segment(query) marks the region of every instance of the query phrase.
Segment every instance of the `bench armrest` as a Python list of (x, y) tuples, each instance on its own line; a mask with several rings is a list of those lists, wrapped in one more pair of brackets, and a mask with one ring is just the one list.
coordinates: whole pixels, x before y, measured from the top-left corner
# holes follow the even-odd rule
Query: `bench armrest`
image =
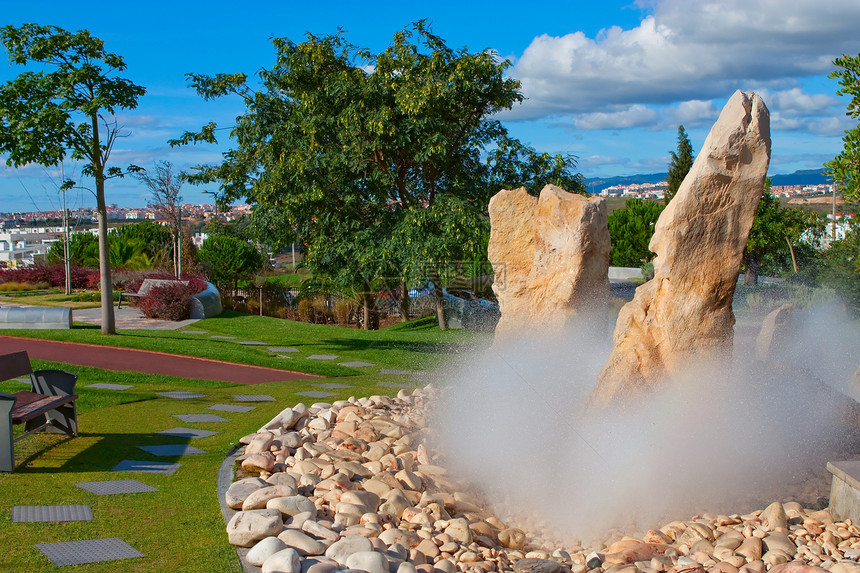
[(17, 398), (15, 395), (2, 392), (0, 392), (0, 401), (11, 401), (13, 405)]

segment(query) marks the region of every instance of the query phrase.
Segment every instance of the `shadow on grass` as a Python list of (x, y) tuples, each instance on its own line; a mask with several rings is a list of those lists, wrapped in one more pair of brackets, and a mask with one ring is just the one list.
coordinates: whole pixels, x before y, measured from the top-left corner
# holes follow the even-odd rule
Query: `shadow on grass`
[[(156, 456), (143, 450), (138, 446), (188, 445), (192, 438), (181, 436), (153, 433), (82, 433), (75, 437), (62, 434), (43, 433), (34, 435), (16, 444), (16, 459), (15, 474), (38, 474), (68, 472), (72, 473), (103, 472), (111, 471), (117, 464), (124, 460), (132, 460), (146, 462), (154, 461), (172, 463), (178, 462), (183, 455)], [(116, 472), (120, 475), (127, 472)]]
[(470, 349), (475, 345), (462, 342), (419, 342), (388, 340), (372, 340), (348, 338), (321, 339), (318, 343), (334, 350), (359, 352), (368, 350), (379, 351), (392, 351), (411, 352), (425, 354), (451, 354)]

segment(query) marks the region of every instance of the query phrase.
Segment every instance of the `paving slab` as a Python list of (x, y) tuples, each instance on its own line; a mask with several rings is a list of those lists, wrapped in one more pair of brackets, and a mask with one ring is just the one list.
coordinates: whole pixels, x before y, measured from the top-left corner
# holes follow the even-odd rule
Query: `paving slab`
[(269, 395), (233, 395), (234, 400), (241, 402), (266, 402), (275, 401), (275, 398)]
[(91, 506), (87, 505), (55, 505), (51, 506), (12, 506), (12, 522), (59, 522), (82, 521), (93, 521), (93, 516)]
[(179, 463), (172, 463), (151, 461), (123, 460), (110, 471), (127, 471), (132, 472), (155, 473), (170, 475), (174, 474), (182, 465)]
[(156, 492), (161, 490), (137, 480), (130, 479), (128, 480), (112, 480), (85, 482), (74, 483), (74, 485), (96, 495), (113, 495), (133, 493), (141, 493)]
[(347, 362), (340, 363), (338, 364), (342, 366), (353, 367), (365, 367), (374, 366), (375, 364), (367, 362), (361, 361), (351, 361)]
[(271, 346), (266, 348), (273, 353), (296, 353), (300, 351), (296, 348), (292, 347)]
[(214, 335), (211, 335), (210, 338), (217, 339), (230, 340), (234, 340), (237, 338), (234, 336)]
[(294, 393), (295, 395), (316, 398), (321, 398), (334, 396), (337, 395), (329, 392), (317, 391), (306, 391), (302, 392), (298, 392)]
[(34, 546), (47, 557), (56, 566), (76, 565), (142, 557), (146, 556), (119, 538), (105, 538), (86, 540), (38, 544)]
[(174, 415), (175, 418), (187, 423), (211, 423), (228, 422), (228, 420), (220, 416), (213, 414), (189, 414), (187, 415)]
[(90, 388), (113, 390), (120, 391), (127, 390), (133, 387), (133, 385), (120, 384), (104, 383), (98, 383), (85, 386), (85, 387)]
[(166, 397), (183, 400), (186, 399), (199, 398), (206, 397), (206, 395), (198, 393), (186, 391), (172, 391), (166, 392), (155, 393), (159, 396)]
[(218, 434), (219, 432), (215, 431), (191, 428), (177, 427), (159, 432), (157, 433), (160, 434), (193, 439), (203, 438)]
[(231, 404), (217, 404), (208, 407), (207, 410), (213, 410), (233, 412), (242, 413), (247, 413), (257, 408), (253, 406), (247, 406)]
[(315, 354), (307, 357), (307, 359), (314, 360), (334, 360), (338, 358), (338, 356), (336, 355), (329, 355)]
[(354, 387), (349, 385), (338, 383), (324, 383), (322, 384), (314, 384), (314, 387), (325, 389), (345, 389), (352, 388)]
[(175, 456), (201, 454), (206, 453), (205, 451), (189, 445), (181, 444), (172, 444), (168, 445), (137, 446), (138, 448), (157, 456)]

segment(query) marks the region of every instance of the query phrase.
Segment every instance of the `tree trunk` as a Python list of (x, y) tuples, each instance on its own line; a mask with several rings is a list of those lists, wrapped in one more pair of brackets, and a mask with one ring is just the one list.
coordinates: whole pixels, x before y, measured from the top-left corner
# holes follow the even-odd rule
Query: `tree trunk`
[(101, 155), (97, 117), (94, 113), (92, 117), (93, 139), (93, 170), (96, 187), (99, 252), (99, 260), (102, 320), (101, 329), (102, 334), (112, 335), (116, 333), (114, 309), (113, 305), (112, 288), (106, 205), (104, 187), (104, 168)]
[(448, 326), (445, 314), (443, 294), (441, 284), (439, 277), (435, 277), (434, 281), (434, 293), (436, 313), (438, 325), (440, 330), (447, 330)]
[(400, 281), (400, 302), (399, 307), (401, 319), (404, 323), (409, 320), (410, 301), (409, 294), (409, 290), (405, 281)]
[(761, 266), (761, 258), (750, 255), (744, 255), (744, 260), (746, 268), (744, 276), (744, 286), (756, 286), (758, 282), (759, 271)]
[(374, 330), (378, 329), (378, 314), (375, 307), (373, 293), (369, 284), (365, 284), (365, 291), (362, 295), (363, 315), (363, 323), (362, 328), (365, 330)]

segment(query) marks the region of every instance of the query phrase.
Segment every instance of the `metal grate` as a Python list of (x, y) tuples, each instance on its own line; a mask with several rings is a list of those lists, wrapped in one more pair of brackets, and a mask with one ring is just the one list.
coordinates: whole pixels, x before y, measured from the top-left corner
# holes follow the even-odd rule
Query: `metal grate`
[(159, 434), (196, 439), (208, 437), (220, 433), (215, 431), (198, 429), (177, 427), (159, 432), (157, 433)]
[(291, 347), (269, 346), (271, 347), (267, 347), (268, 350), (275, 353), (295, 353), (300, 351), (297, 348)]
[(269, 395), (234, 395), (233, 397), (236, 401), (243, 402), (264, 402), (275, 401), (275, 398)]
[(132, 472), (155, 473), (172, 475), (181, 467), (181, 463), (173, 463), (149, 461), (123, 460), (110, 471), (125, 471)]
[(92, 384), (86, 386), (87, 388), (91, 388), (111, 390), (121, 391), (129, 389), (133, 387), (133, 385), (118, 384), (106, 383), (98, 383)]
[(174, 415), (174, 417), (184, 422), (189, 423), (227, 422), (228, 420), (220, 416), (212, 414), (189, 414), (187, 415)]
[(229, 404), (217, 404), (208, 407), (207, 409), (212, 410), (232, 412), (243, 413), (249, 412), (257, 408), (253, 406), (248, 406)]
[(120, 538), (99, 539), (37, 544), (35, 545), (48, 559), (58, 566), (75, 565), (133, 558), (144, 557), (144, 554), (136, 550)]
[(81, 521), (93, 521), (93, 515), (90, 505), (56, 505), (54, 506), (13, 506), (12, 511), (12, 521), (25, 523), (34, 522), (58, 522)]
[(322, 355), (315, 354), (307, 357), (307, 359), (314, 360), (334, 360), (338, 358), (338, 356), (336, 355)]
[(322, 398), (329, 397), (337, 395), (329, 392), (317, 391), (305, 391), (303, 392), (299, 392), (293, 393), (298, 396), (302, 396), (314, 398)]
[(138, 448), (156, 456), (175, 456), (201, 454), (206, 453), (205, 451), (195, 447), (183, 444), (174, 444), (172, 445), (164, 445), (138, 446)]
[(96, 495), (113, 495), (133, 493), (141, 493), (156, 492), (161, 490), (136, 480), (131, 479), (129, 480), (113, 480), (86, 482), (75, 483), (74, 485)]
[(374, 366), (374, 364), (372, 363), (361, 361), (350, 361), (338, 364), (342, 366), (353, 367), (365, 367)]
[(186, 399), (198, 398), (207, 397), (203, 394), (185, 391), (171, 391), (167, 392), (155, 393), (159, 396), (166, 397), (183, 400)]

